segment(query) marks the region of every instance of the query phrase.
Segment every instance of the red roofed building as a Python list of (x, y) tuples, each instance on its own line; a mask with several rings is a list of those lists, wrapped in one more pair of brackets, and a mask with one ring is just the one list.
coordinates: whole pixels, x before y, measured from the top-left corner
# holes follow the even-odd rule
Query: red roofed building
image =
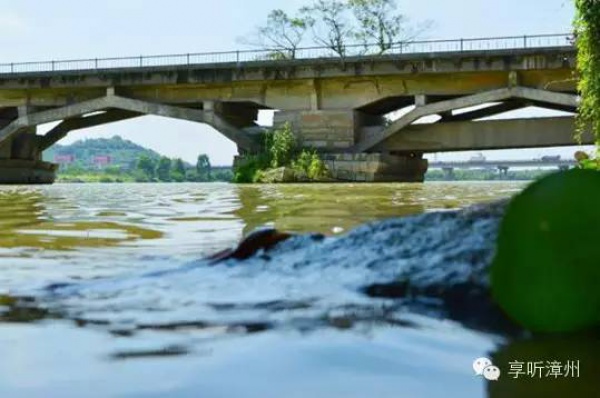
[(111, 164), (112, 162), (112, 160), (110, 156), (95, 156), (92, 161), (94, 165), (100, 168)]
[(75, 156), (73, 155), (55, 155), (54, 158), (54, 162), (62, 165), (66, 165), (74, 163), (75, 159)]

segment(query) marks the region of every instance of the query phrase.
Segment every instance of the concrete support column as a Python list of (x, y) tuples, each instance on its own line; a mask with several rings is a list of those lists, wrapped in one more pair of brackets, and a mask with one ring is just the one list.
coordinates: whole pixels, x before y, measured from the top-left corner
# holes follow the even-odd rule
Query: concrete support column
[(423, 182), (428, 168), (428, 160), (417, 156), (414, 157), (403, 155), (372, 153), (354, 154), (346, 153), (344, 154), (334, 154), (324, 155), (326, 165), (334, 178), (340, 181), (367, 182)]
[(10, 159), (12, 154), (12, 150), (13, 140), (12, 138), (7, 138), (5, 141), (0, 144), (0, 159)]
[(36, 161), (41, 160), (42, 156), (39, 143), (39, 137), (36, 135), (37, 127), (29, 127), (18, 133), (11, 139), (11, 159), (32, 160)]
[(415, 95), (415, 106), (418, 107), (424, 106), (428, 104), (428, 98), (426, 95), (422, 94), (417, 94), (419, 95)]
[(359, 141), (363, 128), (373, 128), (380, 130), (383, 126), (383, 118), (378, 115), (371, 115), (352, 110), (309, 110), (305, 111), (281, 111), (274, 114), (274, 128), (280, 127), (286, 123), (290, 123), (292, 129), (303, 147), (316, 149), (323, 152), (341, 152), (348, 149)]
[(508, 175), (509, 167), (507, 166), (498, 166), (498, 170), (501, 177), (506, 177)]

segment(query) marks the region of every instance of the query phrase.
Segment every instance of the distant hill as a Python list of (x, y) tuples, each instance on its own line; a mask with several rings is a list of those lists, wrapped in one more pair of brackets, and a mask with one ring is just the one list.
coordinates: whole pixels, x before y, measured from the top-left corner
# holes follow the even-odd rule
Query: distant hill
[(57, 156), (67, 157), (71, 156), (74, 158), (73, 164), (85, 169), (94, 168), (94, 159), (97, 157), (110, 157), (110, 164), (118, 166), (126, 170), (133, 169), (135, 166), (139, 157), (145, 155), (154, 159), (158, 159), (162, 156), (154, 151), (143, 147), (131, 141), (122, 139), (120, 136), (114, 136), (109, 139), (104, 138), (80, 140), (70, 145), (55, 145), (44, 152), (43, 157), (46, 161), (55, 162)]

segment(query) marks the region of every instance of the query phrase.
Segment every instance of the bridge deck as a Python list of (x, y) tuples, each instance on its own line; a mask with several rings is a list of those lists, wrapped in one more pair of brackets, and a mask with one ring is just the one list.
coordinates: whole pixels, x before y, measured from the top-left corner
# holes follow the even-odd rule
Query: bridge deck
[[(71, 60), (55, 60), (35, 62), (0, 63), (0, 77), (45, 74), (51, 72), (57, 73), (89, 71), (96, 72), (135, 70), (141, 71), (185, 68), (197, 68), (203, 66), (207, 68), (230, 68), (312, 64), (319, 62), (339, 61), (340, 57), (335, 55), (326, 47), (298, 48), (292, 57), (277, 49), (232, 51), (125, 57), (94, 58)], [(514, 54), (519, 52), (526, 53), (534, 50), (539, 53), (545, 49), (559, 49), (567, 51), (573, 49), (573, 34), (548, 34), (550, 35), (510, 36), (505, 37), (397, 42), (383, 55), (378, 54), (377, 45), (348, 45), (345, 61), (350, 62), (361, 60), (393, 58), (397, 60), (412, 60), (425, 58), (435, 58), (443, 56), (478, 56), (492, 52), (499, 54)]]

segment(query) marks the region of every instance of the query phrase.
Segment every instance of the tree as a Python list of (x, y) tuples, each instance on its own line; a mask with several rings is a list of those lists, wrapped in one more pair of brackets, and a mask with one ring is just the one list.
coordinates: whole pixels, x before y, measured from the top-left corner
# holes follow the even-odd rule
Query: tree
[(211, 175), (211, 165), (209, 157), (205, 154), (200, 154), (197, 160), (196, 167), (197, 177), (199, 181), (210, 181)]
[(597, 148), (600, 152), (600, 2), (592, 0), (575, 0), (576, 10), (575, 28), (576, 44), (578, 50), (577, 61), (577, 68), (579, 76), (578, 88), (581, 96), (581, 101), (577, 121), (579, 134), (590, 126), (596, 138)]
[(378, 54), (382, 54), (391, 49), (397, 43), (401, 41), (412, 41), (432, 25), (429, 21), (417, 28), (410, 28), (406, 16), (396, 12), (397, 5), (395, 0), (349, 0), (349, 4), (359, 25), (359, 27), (354, 36), (363, 43), (366, 49), (372, 44), (376, 44)]
[(156, 175), (160, 181), (170, 181), (171, 179), (170, 173), (171, 171), (171, 159), (167, 158), (169, 157), (161, 157), (158, 163), (156, 170)]
[(335, 0), (316, 0), (312, 6), (302, 8), (301, 12), (307, 25), (311, 27), (313, 34), (313, 38), (317, 43), (326, 47), (344, 59), (346, 55), (347, 49), (346, 39), (354, 35), (354, 30), (351, 23), (348, 19), (349, 6), (346, 2)]
[(153, 159), (146, 155), (141, 155), (138, 160), (136, 168), (143, 173), (144, 176), (150, 180), (155, 178), (155, 173), (156, 165)]
[(177, 158), (173, 164), (173, 168), (171, 174), (172, 181), (173, 180), (177, 182), (181, 182), (185, 180), (186, 172), (185, 166), (182, 160), (183, 159)]
[(241, 39), (243, 43), (274, 51), (268, 56), (275, 59), (295, 59), (297, 51), (305, 35), (308, 25), (304, 19), (297, 17), (292, 17), (279, 8), (270, 12), (268, 16), (266, 25), (258, 28), (254, 36), (249, 39)]
[(274, 131), (269, 135), (267, 137), (267, 146), (271, 160), (271, 167), (274, 168), (289, 166), (297, 150), (297, 144), (295, 136), (289, 123), (285, 123), (282, 127)]

